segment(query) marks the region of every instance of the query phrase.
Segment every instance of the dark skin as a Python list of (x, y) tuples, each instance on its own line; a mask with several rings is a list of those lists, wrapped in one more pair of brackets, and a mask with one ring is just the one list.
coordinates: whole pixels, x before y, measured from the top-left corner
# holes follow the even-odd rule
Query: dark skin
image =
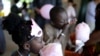
[[(66, 12), (61, 12), (63, 13), (58, 13), (58, 15), (54, 21), (53, 22), (54, 27), (59, 28), (57, 29), (62, 29), (63, 30), (62, 33), (63, 33), (67, 32), (65, 31), (69, 29), (66, 28), (69, 27), (68, 20), (67, 22), (67, 17), (68, 17)], [(59, 35), (57, 40), (58, 42), (61, 38), (61, 35)], [(69, 45), (72, 46), (72, 44), (70, 42)], [(71, 41), (69, 38), (69, 42)]]
[(39, 53), (40, 49), (43, 48), (44, 44), (43, 40), (41, 39), (43, 38), (38, 37), (36, 38), (34, 38), (33, 41), (30, 42), (30, 51), (33, 53)]
[(63, 29), (67, 24), (67, 16), (66, 12), (62, 12), (61, 14), (60, 12), (54, 21), (50, 21), (53, 22), (54, 26), (59, 29)]
[[(39, 54), (40, 49), (42, 49), (44, 45), (44, 43), (42, 39), (42, 37), (36, 37), (26, 42), (20, 47), (19, 47), (18, 51), (22, 54), (20, 55), (27, 56), (28, 56), (30, 52), (37, 54)], [(11, 56), (19, 56), (19, 54), (20, 53), (16, 52)]]

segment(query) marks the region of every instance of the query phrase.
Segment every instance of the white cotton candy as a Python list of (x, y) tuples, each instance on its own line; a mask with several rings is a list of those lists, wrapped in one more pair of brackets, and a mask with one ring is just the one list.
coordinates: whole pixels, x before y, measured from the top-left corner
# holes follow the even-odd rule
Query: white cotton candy
[(40, 51), (40, 56), (63, 56), (62, 49), (62, 47), (60, 43), (51, 43), (47, 45), (42, 49)]
[(75, 52), (78, 52), (84, 45), (84, 43), (82, 41), (78, 40), (76, 40), (76, 45)]
[(82, 40), (80, 41), (85, 42), (89, 40), (90, 33), (90, 29), (88, 25), (89, 24), (87, 24), (83, 22), (81, 23), (80, 23), (76, 26), (75, 31), (76, 36), (76, 40)]

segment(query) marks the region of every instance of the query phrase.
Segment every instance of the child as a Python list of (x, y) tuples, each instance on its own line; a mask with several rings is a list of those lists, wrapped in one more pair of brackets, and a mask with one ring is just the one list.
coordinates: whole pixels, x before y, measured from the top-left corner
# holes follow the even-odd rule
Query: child
[[(25, 22), (19, 19), (22, 19), (15, 14), (11, 14), (13, 15), (8, 17), (4, 20), (6, 21), (2, 21), (6, 24), (3, 25), (8, 27), (5, 27), (6, 31), (7, 29), (8, 31), (12, 36), (12, 40), (18, 45), (19, 49), (12, 54), (11, 56), (29, 56), (30, 54), (30, 52), (38, 54), (36, 53), (39, 53), (39, 51), (43, 46), (44, 45), (42, 39), (42, 34), (43, 36), (42, 31), (39, 27), (38, 27), (36, 23), (30, 20), (30, 21)], [(9, 23), (14, 23), (14, 22), (17, 24), (11, 24)]]
[(69, 37), (68, 29), (69, 27), (68, 21), (68, 17), (66, 12), (64, 8), (60, 7), (55, 7), (53, 8), (52, 8), (50, 12), (50, 16), (51, 20), (50, 23), (46, 24), (44, 30), (44, 40), (46, 43), (46, 44), (54, 42), (57, 40), (60, 40), (58, 41), (62, 44), (62, 48), (64, 52), (66, 46), (70, 43), (71, 44)]

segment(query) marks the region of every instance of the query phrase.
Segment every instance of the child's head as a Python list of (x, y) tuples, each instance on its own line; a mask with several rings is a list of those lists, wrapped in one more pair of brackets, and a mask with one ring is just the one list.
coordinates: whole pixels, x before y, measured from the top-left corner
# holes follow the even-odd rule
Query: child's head
[(54, 26), (58, 28), (62, 28), (64, 25), (68, 23), (68, 17), (65, 9), (61, 7), (55, 7), (51, 9), (50, 13), (50, 17), (51, 21), (54, 25)]
[[(18, 44), (19, 48), (21, 48), (25, 50), (29, 51), (33, 53), (39, 53), (39, 50), (43, 47), (43, 43), (42, 36), (40, 37), (34, 36), (36, 35), (31, 35), (32, 26), (31, 28), (32, 22), (30, 21), (28, 21), (24, 23), (21, 22), (16, 28), (13, 32), (12, 34), (12, 38), (15, 43)], [(34, 29), (33, 28), (33, 30), (34, 30)]]
[(34, 31), (36, 32), (36, 29), (31, 27), (35, 25), (34, 23), (33, 25), (31, 20), (26, 22), (20, 19), (22, 18), (18, 17), (16, 14), (12, 14), (10, 15), (3, 21), (4, 27), (12, 36), (12, 40), (18, 45), (19, 49), (21, 49), (34, 53), (38, 53), (39, 51), (43, 46), (43, 44), (42, 40), (43, 42), (42, 37), (42, 32), (37, 33), (37, 34), (41, 34), (41, 36), (37, 36), (36, 34), (32, 33), (34, 34), (30, 34)]

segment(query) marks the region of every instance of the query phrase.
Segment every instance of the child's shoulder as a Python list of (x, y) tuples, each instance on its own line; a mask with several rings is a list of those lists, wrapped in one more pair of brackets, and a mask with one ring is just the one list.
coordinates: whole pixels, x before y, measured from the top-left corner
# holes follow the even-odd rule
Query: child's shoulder
[(45, 29), (49, 28), (50, 29), (54, 27), (49, 23), (48, 23), (46, 24), (45, 25)]
[(45, 31), (53, 32), (55, 28), (49, 23), (47, 23), (44, 28)]

